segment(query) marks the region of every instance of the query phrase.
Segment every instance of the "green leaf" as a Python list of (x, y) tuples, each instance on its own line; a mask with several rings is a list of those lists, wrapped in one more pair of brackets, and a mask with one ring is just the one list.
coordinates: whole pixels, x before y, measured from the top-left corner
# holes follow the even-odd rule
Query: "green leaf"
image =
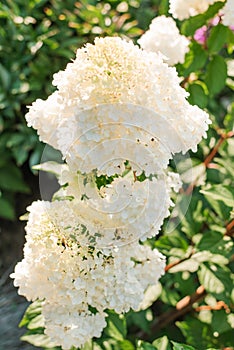
[(164, 336), (155, 340), (153, 340), (155, 341), (151, 344), (154, 345), (157, 350), (171, 350), (171, 346), (169, 340), (167, 336)]
[(42, 309), (41, 305), (41, 301), (39, 301), (37, 300), (30, 304), (28, 308), (27, 308), (21, 321), (19, 325), (19, 327), (27, 326), (30, 322), (32, 320), (36, 317), (41, 314), (41, 309)]
[(0, 197), (0, 217), (1, 217), (8, 220), (14, 220), (15, 218), (15, 211), (14, 207), (11, 203), (11, 202), (7, 200), (7, 198)]
[(135, 348), (133, 344), (128, 340), (123, 340), (125, 341), (118, 342), (119, 350), (135, 350)]
[(194, 280), (193, 275), (186, 271), (186, 272), (179, 273), (174, 275), (173, 277), (174, 283), (179, 291), (181, 291), (183, 295), (190, 295), (194, 293)]
[(173, 267), (168, 271), (171, 273), (175, 273), (179, 272), (188, 271), (192, 273), (197, 271), (198, 270), (201, 263), (207, 261), (215, 263), (221, 265), (227, 265), (229, 261), (227, 258), (220, 254), (213, 254), (208, 250), (206, 251), (198, 252), (192, 255), (192, 257), (184, 261)]
[(204, 87), (203, 89), (202, 85), (197, 82), (194, 83), (189, 85), (188, 90), (188, 91), (190, 94), (189, 98), (188, 99), (191, 104), (199, 106), (201, 108), (205, 108), (207, 105), (208, 101), (208, 97), (205, 92)]
[(52, 348), (53, 348), (57, 345), (56, 344), (52, 342), (48, 336), (44, 334), (25, 334), (27, 335), (23, 335), (20, 339), (23, 341), (25, 341), (37, 347)]
[(225, 288), (225, 287), (222, 281), (217, 277), (215, 273), (217, 271), (214, 271), (207, 267), (207, 265), (203, 264), (201, 264), (200, 269), (198, 272), (198, 275), (200, 283), (203, 285), (206, 290), (212, 293), (220, 294), (220, 293), (224, 292)]
[(195, 253), (193, 256), (193, 259), (200, 263), (203, 262), (207, 261), (212, 262), (216, 264), (222, 265), (226, 265), (230, 262), (229, 261), (223, 254), (212, 254), (208, 249), (207, 251), (203, 250), (205, 251)]
[(208, 250), (213, 253), (222, 254), (229, 257), (229, 253), (230, 254), (232, 249), (231, 238), (226, 236), (224, 237), (221, 233), (217, 232), (210, 231), (202, 235), (201, 239), (197, 244), (197, 249), (201, 251)]
[(225, 117), (223, 122), (226, 129), (232, 131), (234, 131), (234, 103), (232, 103), (228, 106), (227, 111), (228, 112), (227, 115)]
[(12, 153), (16, 162), (17, 165), (20, 166), (23, 164), (24, 164), (28, 157), (29, 151), (27, 148), (23, 147), (15, 147), (12, 149)]
[(203, 285), (207, 292), (209, 292), (220, 298), (225, 302), (230, 303), (231, 294), (232, 292), (233, 280), (231, 272), (228, 268), (224, 266), (220, 266), (213, 264), (206, 263), (202, 263), (198, 272), (198, 277), (201, 284)]
[(204, 164), (205, 163), (200, 163), (190, 168), (184, 172), (183, 173), (181, 176), (182, 181), (186, 183), (191, 184), (192, 182), (196, 182), (197, 186), (203, 185), (206, 179), (206, 168)]
[(185, 61), (183, 65), (181, 64), (177, 65), (179, 70), (181, 76), (182, 75), (185, 77), (189, 75), (191, 73), (197, 71), (203, 67), (204, 67), (208, 57), (208, 53), (205, 51), (201, 45), (193, 41), (190, 45), (190, 49), (188, 53), (187, 53), (185, 57)]
[(124, 337), (125, 339), (127, 333), (126, 322), (125, 318), (123, 315), (119, 315), (112, 311), (108, 311), (107, 326), (104, 331), (104, 332), (108, 337), (113, 338), (120, 341), (124, 340)]
[(186, 271), (193, 272), (197, 271), (199, 267), (199, 262), (195, 260), (197, 259), (190, 258), (190, 259), (184, 261), (177, 265), (173, 267), (168, 271), (171, 273), (176, 273), (182, 271)]
[(54, 161), (47, 161), (47, 162), (40, 164), (39, 164), (32, 166), (33, 171), (34, 170), (38, 170), (48, 172), (53, 174), (58, 178), (60, 177), (62, 170), (66, 168), (66, 166), (65, 164), (61, 164)]
[(151, 344), (140, 340), (137, 342), (137, 346), (136, 350), (154, 350), (156, 349), (155, 346), (154, 346)]
[(2, 84), (1, 84), (4, 88), (4, 90), (8, 90), (10, 86), (11, 82), (11, 76), (10, 72), (8, 72), (6, 68), (0, 63), (0, 80)]
[(211, 326), (214, 332), (218, 332), (220, 334), (224, 333), (231, 330), (232, 328), (229, 322), (228, 321), (228, 315), (226, 311), (224, 310), (219, 310), (217, 311), (213, 311), (212, 321)]
[(222, 168), (219, 170), (226, 175), (230, 176), (230, 179), (233, 180), (234, 180), (234, 160), (230, 153), (228, 154), (227, 154), (225, 158), (215, 158), (215, 162), (219, 164)]
[(226, 82), (227, 74), (227, 66), (225, 61), (223, 57), (221, 56), (214, 56), (210, 61), (207, 66), (207, 73), (205, 79), (206, 84), (208, 88), (210, 95), (212, 96), (219, 93), (224, 87)]
[[(205, 220), (202, 210), (203, 204), (200, 194), (194, 193), (192, 197), (191, 196), (191, 201), (188, 208), (187, 201), (187, 200), (184, 196), (184, 203), (182, 199), (181, 205), (181, 209), (180, 210), (182, 214), (181, 220), (182, 222), (182, 231), (189, 237), (191, 237), (196, 234), (199, 233)], [(183, 218), (183, 213), (186, 213), (184, 217)], [(185, 205), (185, 208), (182, 206)]]
[(230, 207), (226, 206), (223, 201), (217, 200), (210, 196), (206, 196), (206, 199), (209, 204), (210, 204), (211, 208), (215, 211), (218, 216), (223, 222), (229, 221), (230, 217)]
[(196, 350), (194, 347), (187, 345), (179, 343), (172, 341), (171, 342), (173, 345), (173, 350)]
[(159, 249), (163, 254), (171, 256), (170, 250), (171, 252), (171, 249), (178, 248), (185, 253), (186, 253), (188, 247), (188, 243), (181, 234), (177, 232), (173, 232), (173, 233), (168, 234), (161, 237), (155, 241), (155, 247)]
[[(219, 342), (221, 345), (223, 350), (224, 348), (233, 350), (233, 326), (232, 329), (230, 331), (223, 333), (220, 334), (218, 338), (219, 338)], [(215, 350), (220, 350), (221, 347), (217, 348), (219, 349), (216, 348)]]
[[(168, 273), (161, 277), (160, 282), (161, 282), (163, 287), (162, 292), (160, 296), (160, 300), (165, 304), (169, 305), (176, 306), (177, 302), (181, 299), (181, 294), (179, 286), (180, 282), (177, 283), (175, 282), (177, 274), (173, 275), (172, 275)], [(175, 283), (177, 284), (177, 288), (175, 288)]]
[(224, 4), (221, 2), (216, 2), (214, 5), (210, 6), (209, 7), (206, 13), (197, 15), (198, 16), (191, 17), (187, 20), (184, 21), (181, 27), (181, 33), (185, 35), (186, 36), (190, 36), (194, 34), (197, 29), (202, 27), (205, 23), (206, 25), (207, 20), (214, 17), (217, 13), (219, 9), (223, 7)]
[(35, 301), (29, 305), (29, 306), (26, 310), (22, 319), (19, 325), (19, 327), (27, 326), (31, 320), (41, 314), (41, 301), (39, 300), (37, 300)]
[[(101, 347), (100, 347), (91, 340), (89, 341), (88, 341), (83, 345), (82, 350), (95, 350), (93, 349), (98, 350), (96, 349), (101, 350), (102, 350)], [(75, 350), (75, 348), (73, 349)], [(71, 348), (70, 350), (72, 350)]]
[[(147, 288), (145, 292), (144, 298), (140, 305), (140, 309), (144, 312), (144, 310), (148, 309), (158, 298), (160, 295), (162, 291), (162, 287), (160, 283), (156, 284), (158, 285), (152, 285)], [(148, 323), (145, 317), (144, 316), (144, 320)], [(134, 317), (135, 319), (135, 314), (137, 313), (134, 313)], [(147, 330), (148, 326), (147, 328), (146, 326), (146, 332)]]
[(39, 144), (39, 146), (37, 146), (31, 154), (29, 158), (29, 165), (31, 169), (34, 165), (38, 164), (41, 160), (43, 149), (42, 144)]
[(28, 323), (27, 328), (31, 330), (34, 329), (40, 328), (44, 328), (45, 324), (44, 318), (41, 314), (39, 315), (34, 318)]
[(149, 322), (147, 318), (147, 313), (152, 311), (148, 310), (140, 310), (142, 311), (134, 312), (130, 311), (127, 315), (127, 323), (130, 327), (135, 326), (139, 327), (142, 330), (146, 332), (148, 332), (149, 328)]
[(214, 199), (215, 200), (222, 201), (226, 206), (233, 207), (234, 205), (234, 188), (220, 184), (216, 185), (214, 185), (209, 188), (205, 190), (203, 190), (199, 191), (207, 197), (210, 197)]
[(24, 181), (22, 177), (22, 175), (20, 171), (17, 167), (12, 164), (11, 164), (6, 167), (0, 169), (0, 188), (6, 190), (15, 192), (28, 193), (31, 191)]
[(225, 44), (227, 40), (228, 32), (228, 28), (225, 26), (221, 24), (218, 24), (211, 29), (209, 39), (208, 37), (207, 44), (208, 48), (210, 53), (218, 53)]
[(199, 350), (204, 350), (217, 344), (217, 340), (214, 337), (213, 332), (210, 326), (210, 325), (204, 323), (195, 318), (187, 317), (184, 321), (180, 322), (176, 322), (177, 327), (180, 329), (185, 338), (187, 343)]
[(14, 146), (16, 146), (23, 142), (24, 141), (26, 136), (23, 134), (17, 133), (13, 133), (8, 140), (6, 144), (6, 146), (10, 148)]

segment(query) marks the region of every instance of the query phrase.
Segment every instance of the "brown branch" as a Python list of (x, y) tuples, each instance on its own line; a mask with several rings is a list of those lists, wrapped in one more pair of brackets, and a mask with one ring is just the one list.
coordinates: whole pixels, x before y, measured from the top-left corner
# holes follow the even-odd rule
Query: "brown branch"
[(137, 179), (136, 171), (133, 171), (134, 180), (136, 183)]
[(166, 272), (173, 267), (176, 266), (185, 260), (188, 260), (186, 259), (180, 259), (182, 260), (178, 260), (174, 262), (167, 265), (166, 266), (164, 270), (166, 271), (164, 272)]
[(206, 294), (205, 288), (202, 285), (197, 288), (196, 292), (191, 295), (192, 296), (187, 296), (180, 300), (176, 305), (176, 309), (184, 314), (185, 308), (187, 311), (187, 308), (191, 309), (193, 304), (204, 298)]
[(222, 133), (220, 134), (220, 138), (217, 143), (212, 150), (209, 155), (205, 158), (204, 163), (204, 164), (206, 167), (210, 164), (217, 153), (219, 149), (223, 142), (229, 138), (233, 137), (234, 136), (234, 132), (231, 131), (227, 133), (228, 134)]
[[(204, 162), (203, 162), (206, 168), (210, 168), (210, 164), (217, 153), (220, 147), (224, 141), (234, 136), (234, 132), (232, 131), (231, 131), (227, 133), (220, 133), (220, 137), (217, 143), (205, 159)], [(196, 186), (197, 180), (193, 181), (188, 187), (185, 192), (186, 195), (190, 195), (192, 192), (195, 186)], [(214, 167), (214, 165), (211, 166)]]
[(230, 313), (230, 310), (227, 304), (226, 304), (222, 301), (218, 301), (214, 306), (206, 305), (202, 305), (195, 308), (195, 311), (198, 312), (208, 310), (219, 310), (223, 309), (226, 310), (227, 313)]
[[(150, 334), (151, 334), (155, 333), (164, 328), (169, 324), (175, 321), (189, 312), (193, 309), (193, 304), (201, 300), (206, 296), (206, 292), (203, 286), (199, 286), (196, 291), (196, 292), (191, 295), (192, 296), (187, 296), (180, 300), (176, 305), (176, 307), (168, 311), (161, 315), (153, 322), (151, 327), (150, 328)], [(149, 338), (149, 334), (143, 331), (138, 333), (138, 337), (141, 339), (147, 339)]]
[(230, 223), (226, 226), (226, 231), (225, 235), (230, 236), (232, 236), (234, 232), (234, 219), (232, 219)]
[(168, 272), (168, 270), (169, 270), (175, 266), (176, 266), (181, 263), (191, 258), (194, 253), (194, 251), (193, 251), (189, 254), (190, 255), (182, 259), (177, 260), (174, 262), (170, 263), (167, 265), (166, 265), (164, 270), (166, 271), (164, 272)]
[(186, 85), (189, 81), (190, 76), (186, 76), (188, 77), (185, 77), (181, 83), (180, 82), (181, 87), (185, 88)]
[(196, 185), (196, 181), (195, 181), (191, 183), (188, 187), (185, 192), (186, 195), (190, 195), (191, 194), (193, 190)]
[(220, 138), (215, 146), (211, 151), (209, 155), (205, 158), (204, 163), (205, 167), (207, 167), (211, 162), (215, 156), (217, 154), (218, 150), (226, 138), (225, 138), (223, 134), (221, 134)]

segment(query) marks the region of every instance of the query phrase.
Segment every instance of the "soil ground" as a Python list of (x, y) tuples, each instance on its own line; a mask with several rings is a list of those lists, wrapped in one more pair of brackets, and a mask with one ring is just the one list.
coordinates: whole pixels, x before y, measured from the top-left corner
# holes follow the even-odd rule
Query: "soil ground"
[[(25, 298), (21, 297), (17, 294), (17, 290), (13, 285), (12, 281), (8, 276), (13, 272), (15, 264), (22, 259), (25, 232), (24, 230), (25, 222), (21, 222), (17, 219), (13, 222), (2, 220), (0, 217), (0, 350), (34, 350), (39, 349), (25, 342), (20, 341), (20, 337), (25, 333), (25, 329), (18, 328), (18, 325), (28, 305), (29, 305)], [(29, 183), (33, 189), (31, 195), (18, 195), (16, 199), (16, 213), (17, 218), (26, 212), (26, 207), (34, 200), (40, 198), (38, 187), (38, 181), (35, 176), (29, 175)]]
[(28, 305), (28, 304), (25, 298), (21, 297), (17, 294), (17, 290), (13, 285), (12, 281), (9, 277), (9, 274), (13, 272), (16, 262), (20, 260), (21, 258), (23, 242), (23, 233), (13, 236), (1, 228), (1, 242), (4, 246), (4, 254), (1, 250), (0, 289), (0, 350), (28, 350), (39, 349), (20, 341), (20, 336), (24, 334), (25, 330), (17, 327)]
[(28, 305), (24, 298), (19, 297), (16, 290), (13, 286), (9, 281), (5, 286), (0, 288), (0, 308), (1, 312), (0, 321), (0, 350), (29, 350), (38, 349), (29, 344), (25, 342), (20, 342), (20, 337), (24, 334), (25, 330), (17, 327)]

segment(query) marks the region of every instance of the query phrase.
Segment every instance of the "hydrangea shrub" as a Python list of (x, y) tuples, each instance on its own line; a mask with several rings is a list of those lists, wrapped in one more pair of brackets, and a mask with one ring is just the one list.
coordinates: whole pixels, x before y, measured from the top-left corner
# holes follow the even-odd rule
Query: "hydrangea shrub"
[[(58, 89), (45, 100), (37, 99), (29, 109), (25, 120), (38, 132), (40, 139), (61, 152), (64, 163), (55, 167), (60, 188), (51, 202), (35, 201), (29, 208), (24, 259), (18, 263), (12, 276), (20, 294), (33, 301), (20, 324), (28, 326), (29, 332), (22, 338), (37, 346), (59, 349), (191, 349), (226, 348), (232, 346), (232, 286), (231, 269), (234, 194), (231, 188), (233, 180), (229, 155), (233, 156), (233, 112), (231, 91), (233, 87), (230, 68), (234, 42), (232, 30), (224, 21), (229, 0), (224, 4), (204, 1), (204, 6), (197, 6), (198, 2), (180, 2), (179, 10), (187, 12), (182, 17), (175, 10), (177, 2), (169, 1), (169, 10), (176, 19), (192, 18), (179, 24), (180, 30), (174, 24), (165, 41), (178, 39), (178, 48), (172, 45), (165, 51), (165, 42), (153, 38), (153, 26), (139, 40), (141, 48), (130, 40), (114, 37), (98, 38), (77, 51), (76, 57), (64, 70), (54, 75), (53, 83)], [(193, 21), (198, 15), (200, 24), (209, 26), (216, 14), (221, 21), (212, 26), (201, 45), (193, 37), (197, 28)], [(193, 168), (186, 168), (185, 159), (173, 163), (176, 153), (184, 154), (189, 151)], [(41, 169), (46, 168), (53, 171), (55, 164), (42, 164)], [(176, 171), (181, 167), (185, 170), (180, 179)], [(161, 26), (166, 25), (166, 17), (162, 17)], [(183, 56), (173, 61), (179, 51)], [(217, 38), (219, 31), (227, 34)], [(147, 35), (152, 37), (146, 46)], [(168, 329), (172, 321), (177, 323)], [(180, 61), (176, 67), (171, 66)]]

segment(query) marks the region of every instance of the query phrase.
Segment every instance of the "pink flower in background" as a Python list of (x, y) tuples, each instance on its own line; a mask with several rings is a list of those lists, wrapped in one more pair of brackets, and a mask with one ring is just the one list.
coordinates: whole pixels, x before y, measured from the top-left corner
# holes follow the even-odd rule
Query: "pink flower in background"
[(194, 35), (194, 37), (195, 41), (196, 41), (201, 44), (204, 45), (206, 41), (207, 37), (207, 26), (205, 25), (201, 27), (202, 28), (197, 29)]
[(199, 43), (203, 45), (204, 45), (209, 35), (209, 30), (210, 32), (211, 27), (218, 25), (218, 24), (220, 21), (220, 15), (216, 16), (212, 19), (210, 21), (208, 25), (205, 25), (198, 29), (196, 31), (194, 35), (194, 39)]
[(210, 24), (211, 26), (215, 26), (219, 24), (221, 20), (221, 16), (219, 15), (215, 16), (214, 18), (210, 20)]
[[(203, 45), (205, 45), (206, 41), (209, 36), (209, 32), (212, 27), (217, 25), (221, 22), (225, 25), (222, 20), (224, 15), (222, 11), (220, 11), (219, 14), (212, 19), (210, 20), (208, 25), (205, 25), (198, 29), (196, 31), (194, 35), (194, 40)], [(234, 25), (230, 25), (229, 27), (233, 32), (234, 30)]]

